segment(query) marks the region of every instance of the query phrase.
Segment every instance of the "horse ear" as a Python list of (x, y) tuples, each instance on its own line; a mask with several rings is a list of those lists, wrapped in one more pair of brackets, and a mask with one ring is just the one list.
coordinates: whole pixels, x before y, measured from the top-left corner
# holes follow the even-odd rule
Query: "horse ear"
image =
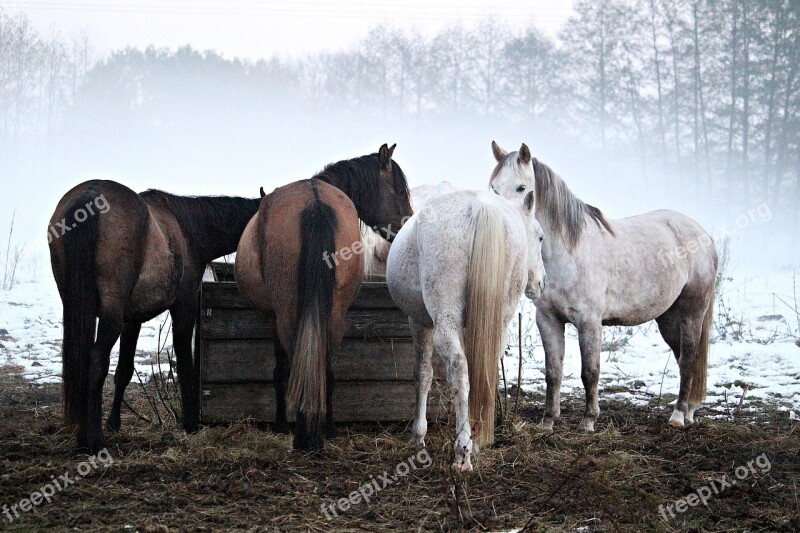
[(503, 149), (493, 140), (492, 143), (492, 149), (494, 156), (499, 163), (502, 159), (506, 156), (508, 152)]
[(260, 187), (260, 197), (263, 198), (266, 196), (265, 192), (262, 185), (262, 187)]
[(529, 149), (525, 143), (523, 143), (519, 151), (519, 159), (523, 164), (527, 164), (531, 162), (531, 154)]
[(380, 147), (379, 152), (379, 163), (382, 168), (388, 168), (391, 162), (391, 154), (394, 148), (394, 146), (390, 150), (387, 145), (388, 144), (384, 144)]
[(524, 209), (526, 214), (530, 214), (533, 212), (535, 201), (534, 191), (529, 191), (525, 197), (523, 204)]
[(396, 143), (389, 148), (389, 158), (391, 158), (396, 147)]

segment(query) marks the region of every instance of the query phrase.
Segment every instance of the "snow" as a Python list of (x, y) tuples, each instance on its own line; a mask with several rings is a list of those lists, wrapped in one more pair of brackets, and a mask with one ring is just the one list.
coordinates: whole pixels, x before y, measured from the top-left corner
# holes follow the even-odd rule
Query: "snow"
[[(61, 382), (62, 305), (54, 279), (49, 273), (39, 281), (17, 284), (10, 290), (0, 290), (0, 334), (4, 328), (8, 332), (0, 335), (0, 366), (9, 365), (19, 366), (24, 377), (37, 383)], [(143, 325), (137, 346), (135, 365), (138, 372), (149, 374), (154, 354), (158, 351), (158, 340), (159, 328), (165, 323), (166, 313)], [(161, 339), (162, 349), (171, 349), (171, 335), (167, 335), (168, 321)], [(118, 357), (119, 341), (111, 354), (110, 373), (114, 371)], [(164, 371), (167, 365), (163, 363)]]
[[(736, 408), (746, 387), (744, 407), (754, 400), (771, 401), (797, 419), (800, 408), (800, 347), (794, 343), (800, 338), (794, 275), (791, 271), (765, 274), (733, 275), (722, 284), (722, 295), (716, 310), (716, 324), (709, 356), (708, 403)], [(27, 379), (39, 383), (61, 381), (61, 303), (53, 278), (47, 274), (37, 282), (23, 283), (7, 291), (0, 291), (0, 334), (4, 328), (9, 333), (0, 335), (0, 365), (17, 365)], [(637, 327), (604, 327), (604, 349), (601, 359), (601, 398), (616, 396), (640, 403), (646, 403), (660, 397), (673, 402), (679, 383), (677, 364), (653, 322)], [(523, 310), (523, 389), (544, 392), (544, 354), (534, 321), (534, 307), (529, 301), (520, 306)], [(584, 397), (580, 376), (580, 359), (576, 330), (568, 325), (562, 392)], [(165, 324), (165, 314), (143, 325), (137, 349), (136, 368), (141, 373), (149, 373), (158, 345), (159, 328)], [(516, 319), (510, 328), (509, 339), (511, 346), (503, 360), (508, 383), (517, 383), (517, 326)], [(171, 336), (165, 326), (161, 342), (164, 349), (171, 348)], [(118, 344), (112, 352), (111, 373), (116, 367)]]

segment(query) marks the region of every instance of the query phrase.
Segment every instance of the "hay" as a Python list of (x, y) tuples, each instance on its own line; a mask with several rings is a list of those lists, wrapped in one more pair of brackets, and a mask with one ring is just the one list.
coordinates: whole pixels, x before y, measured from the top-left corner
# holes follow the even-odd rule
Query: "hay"
[[(534, 423), (541, 417), (542, 397), (522, 398), (522, 413), (498, 428), (496, 444), (476, 457), (476, 473), (464, 478), (450, 472), (452, 432), (446, 425), (432, 425), (427, 441), (433, 466), (416, 470), (362, 502), (328, 520), (320, 507), (343, 498), (420, 451), (406, 442), (409, 436), (407, 424), (344, 426), (321, 454), (305, 455), (291, 451), (291, 436), (273, 434), (244, 421), (225, 427), (204, 428), (194, 436), (146, 422), (123, 410), (123, 431), (107, 438), (114, 465), (95, 472), (12, 523), (0, 514), (4, 527), (21, 530), (58, 529), (163, 531), (172, 530), (398, 530), (407, 531), (498, 530), (525, 527), (532, 531), (703, 530), (747, 529), (800, 530), (798, 487), (800, 476), (800, 427), (785, 414), (765, 407), (735, 422), (705, 420), (697, 427), (681, 432), (667, 427), (668, 408), (638, 407), (618, 401), (602, 402), (603, 412), (593, 436), (576, 433), (582, 406), (580, 398), (566, 398), (562, 425), (552, 434), (540, 431)], [(32, 386), (6, 374), (0, 402), (0, 504), (12, 505), (65, 471), (72, 471), (87, 456), (74, 452), (74, 440), (62, 430), (57, 386)], [(768, 474), (757, 473), (702, 504), (665, 522), (659, 513), (659, 505), (671, 503), (697, 490), (712, 478), (726, 475), (765, 452), (773, 466)], [(138, 387), (131, 387), (131, 404), (146, 412), (146, 401)]]

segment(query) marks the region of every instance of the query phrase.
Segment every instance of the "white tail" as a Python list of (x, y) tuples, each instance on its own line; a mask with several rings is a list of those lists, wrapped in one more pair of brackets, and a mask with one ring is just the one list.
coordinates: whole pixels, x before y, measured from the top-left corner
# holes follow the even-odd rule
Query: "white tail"
[(465, 354), (467, 362), (470, 388), (469, 401), (470, 422), (473, 428), (473, 441), (480, 447), (491, 445), (494, 441), (495, 398), (498, 380), (498, 365), (503, 333), (503, 308), (505, 296), (505, 229), (502, 214), (490, 205), (477, 200), (473, 205), (472, 222), (474, 234), (468, 274), (465, 336)]
[(299, 325), (292, 359), (287, 400), (288, 407), (296, 413), (302, 412), (306, 415), (310, 428), (321, 422), (326, 412), (326, 368), (327, 352), (326, 331), (321, 323), (319, 310), (317, 305), (312, 305), (302, 317)]

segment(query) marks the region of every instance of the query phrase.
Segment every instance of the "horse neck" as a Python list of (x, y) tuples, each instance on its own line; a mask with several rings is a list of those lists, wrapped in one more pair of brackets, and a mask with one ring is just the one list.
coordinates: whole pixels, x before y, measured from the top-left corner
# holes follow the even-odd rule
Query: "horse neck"
[[(260, 199), (252, 199), (233, 197), (223, 200), (215, 199), (213, 207), (210, 200), (206, 202), (200, 196), (196, 207), (200, 216), (194, 215), (195, 224), (181, 224), (184, 232), (196, 259), (204, 264), (219, 257), (235, 252), (242, 234), (248, 222), (257, 213), (260, 203)], [(180, 219), (181, 215), (175, 214)]]
[(540, 213), (537, 209), (536, 218), (540, 225), (544, 234), (544, 241), (542, 244), (542, 257), (545, 267), (552, 261), (568, 252), (566, 245), (562, 238), (553, 229), (552, 223), (545, 213)]
[[(574, 194), (557, 174), (546, 167), (541, 174), (537, 172), (535, 177), (536, 207), (535, 213), (545, 235), (546, 243), (543, 247), (543, 257), (545, 261), (571, 256), (580, 241), (584, 236), (590, 222), (585, 204)], [(570, 239), (570, 232), (577, 233), (577, 239), (573, 244)]]

